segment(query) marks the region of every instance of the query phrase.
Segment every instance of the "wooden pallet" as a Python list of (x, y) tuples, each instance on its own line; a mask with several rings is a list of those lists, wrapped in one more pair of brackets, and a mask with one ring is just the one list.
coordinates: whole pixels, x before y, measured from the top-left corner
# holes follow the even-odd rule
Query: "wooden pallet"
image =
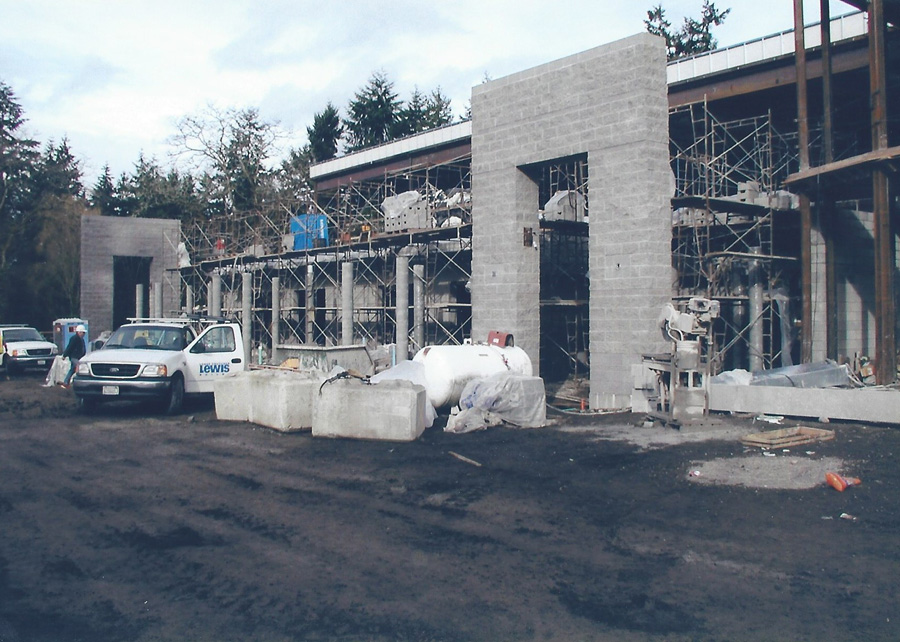
[(747, 435), (741, 438), (741, 443), (747, 446), (751, 446), (771, 448), (779, 448), (802, 445), (822, 441), (826, 441), (834, 439), (835, 434), (833, 430), (822, 429), (799, 426), (791, 428), (786, 428)]

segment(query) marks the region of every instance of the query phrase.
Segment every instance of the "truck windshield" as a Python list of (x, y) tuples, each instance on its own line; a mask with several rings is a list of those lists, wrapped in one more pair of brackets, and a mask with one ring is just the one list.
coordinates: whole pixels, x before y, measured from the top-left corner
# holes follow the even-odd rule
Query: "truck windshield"
[(12, 328), (2, 330), (3, 339), (5, 342), (26, 341), (43, 341), (45, 340), (35, 328)]
[(158, 326), (135, 325), (131, 326), (122, 326), (112, 334), (103, 349), (130, 349), (134, 348), (175, 351), (183, 350), (193, 338), (193, 334), (190, 329), (170, 326)]

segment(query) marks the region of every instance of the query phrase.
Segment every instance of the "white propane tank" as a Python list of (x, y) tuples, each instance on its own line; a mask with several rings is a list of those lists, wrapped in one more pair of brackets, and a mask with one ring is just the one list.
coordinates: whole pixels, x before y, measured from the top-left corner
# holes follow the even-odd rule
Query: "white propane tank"
[(423, 364), (426, 378), (426, 393), (433, 406), (437, 408), (457, 404), (463, 389), (470, 380), (485, 377), (504, 371), (526, 376), (533, 376), (532, 363), (526, 352), (520, 348), (477, 344), (464, 344), (462, 345), (437, 345), (424, 347), (414, 356), (413, 361)]

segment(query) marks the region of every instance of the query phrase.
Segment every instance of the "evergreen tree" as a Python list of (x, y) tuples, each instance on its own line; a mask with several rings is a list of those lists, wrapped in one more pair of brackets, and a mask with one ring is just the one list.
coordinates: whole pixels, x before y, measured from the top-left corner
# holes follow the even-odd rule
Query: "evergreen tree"
[(24, 268), (31, 259), (34, 224), (33, 216), (34, 198), (33, 182), (39, 160), (38, 143), (22, 135), (21, 129), (25, 122), (24, 112), (11, 87), (0, 81), (0, 319), (12, 321), (13, 312), (19, 320), (23, 311), (13, 299), (23, 291)]
[(306, 128), (309, 146), (309, 157), (315, 162), (322, 162), (334, 158), (337, 154), (339, 142), (343, 131), (340, 117), (337, 109), (330, 101), (323, 111), (315, 114), (312, 126)]
[(429, 128), (433, 128), (451, 124), (453, 120), (452, 107), (450, 100), (442, 91), (440, 87), (433, 90), (427, 100), (426, 119)]
[(671, 60), (716, 49), (717, 43), (711, 32), (712, 27), (721, 25), (729, 13), (730, 8), (720, 12), (710, 0), (704, 0), (700, 20), (685, 17), (682, 27), (677, 31), (672, 31), (671, 23), (665, 18), (665, 11), (660, 4), (647, 11), (647, 18), (644, 22), (648, 32), (662, 37), (666, 40), (667, 58)]
[(115, 184), (112, 178), (110, 167), (107, 163), (103, 168), (103, 170), (91, 190), (89, 196), (89, 203), (91, 207), (98, 211), (100, 215), (107, 216), (122, 216), (122, 207), (117, 192)]
[(408, 101), (401, 107), (398, 115), (396, 132), (399, 137), (405, 136), (421, 132), (430, 128), (429, 121), (429, 102), (427, 97), (419, 91), (418, 87), (415, 87)]
[(393, 83), (389, 81), (383, 72), (374, 72), (364, 88), (356, 93), (354, 98), (348, 105), (345, 127), (348, 137), (348, 150), (353, 151), (384, 143), (394, 139), (398, 130), (398, 123), (401, 103), (393, 89)]

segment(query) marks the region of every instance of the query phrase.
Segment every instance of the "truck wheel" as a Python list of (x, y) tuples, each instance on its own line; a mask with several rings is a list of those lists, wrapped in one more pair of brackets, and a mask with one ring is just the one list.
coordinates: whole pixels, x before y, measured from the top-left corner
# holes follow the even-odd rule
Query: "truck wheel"
[(96, 399), (82, 397), (78, 397), (78, 406), (80, 411), (85, 414), (93, 414), (96, 410), (99, 404)]
[(173, 377), (168, 402), (165, 407), (165, 413), (168, 415), (173, 415), (179, 413), (182, 407), (184, 396), (184, 379), (179, 375), (177, 374)]

